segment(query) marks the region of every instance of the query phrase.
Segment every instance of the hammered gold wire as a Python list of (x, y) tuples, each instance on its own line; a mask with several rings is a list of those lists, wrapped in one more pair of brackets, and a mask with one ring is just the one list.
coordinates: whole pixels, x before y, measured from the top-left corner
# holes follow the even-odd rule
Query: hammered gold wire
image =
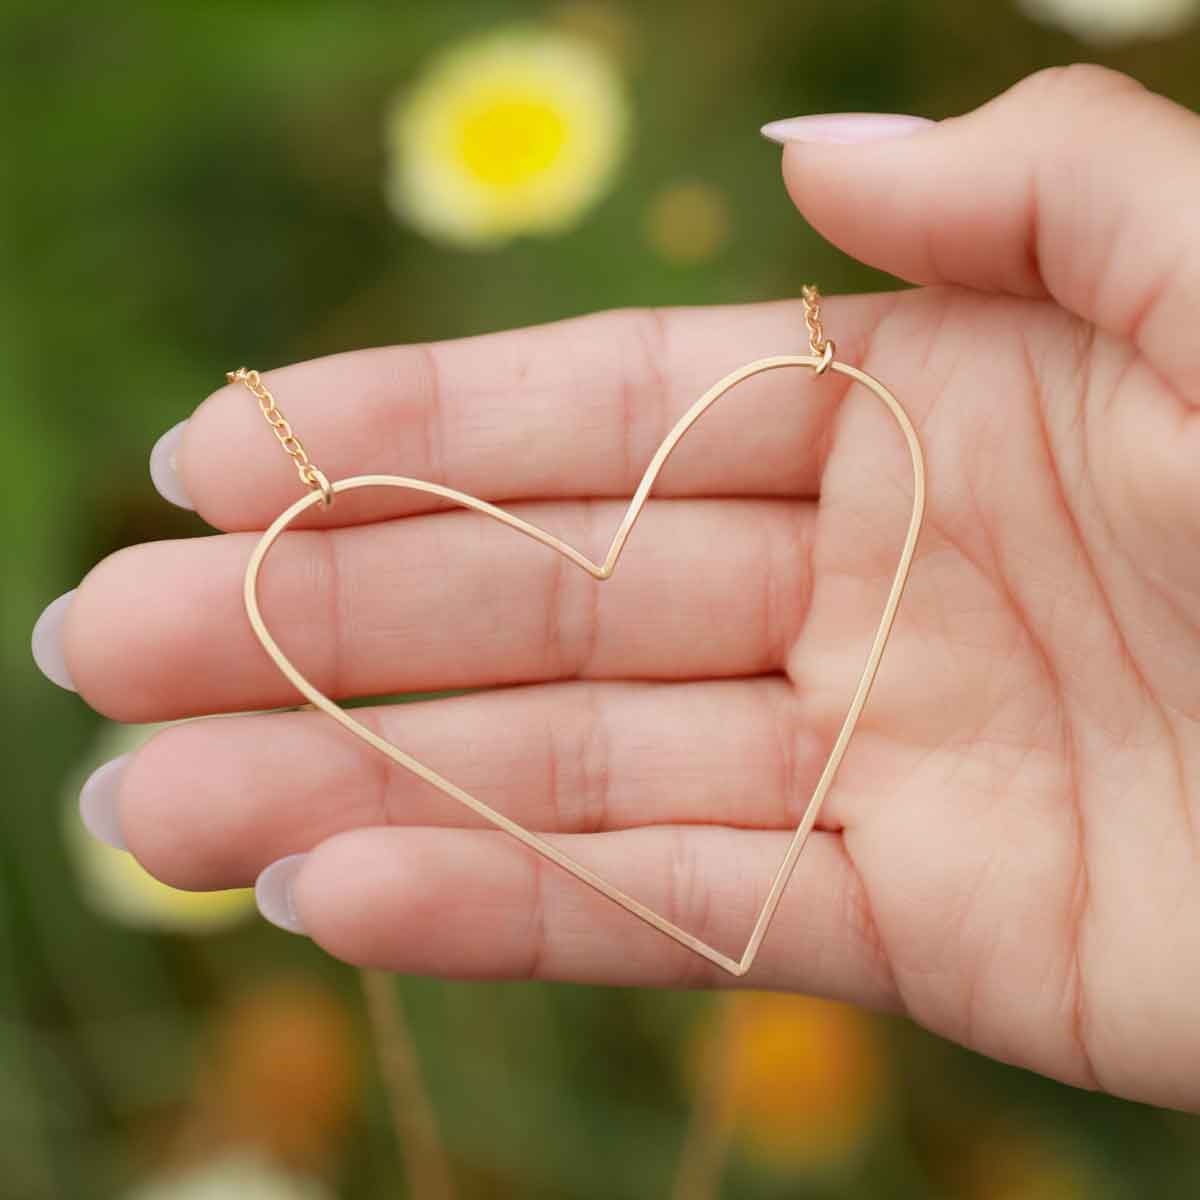
[[(262, 536), (250, 556), (244, 579), (244, 601), (251, 627), (276, 666), (308, 702), (369, 745), (666, 936), (734, 976), (744, 976), (752, 966), (805, 843), (816, 822), (872, 688), (909, 575), (924, 517), (926, 492), (924, 457), (916, 430), (902, 405), (881, 382), (855, 367), (833, 359), (833, 342), (825, 336), (820, 317), (820, 296), (815, 288), (804, 288), (803, 298), (812, 354), (762, 358), (730, 372), (693, 403), (663, 440), (643, 475), (602, 561), (596, 562), (556, 536), (488, 502), (440, 484), (402, 476), (368, 475), (343, 478), (325, 488), (316, 486), (301, 472), (301, 477), (312, 490), (280, 514)], [(367, 728), (311, 683), (288, 658), (266, 627), (256, 589), (261, 566), (272, 545), (301, 513), (338, 493), (368, 487), (391, 487), (422, 492), (481, 513), (561, 554), (599, 582), (610, 578), (657, 478), (677, 444), (706, 411), (736, 385), (762, 372), (791, 367), (809, 368), (818, 376), (830, 370), (866, 387), (885, 405), (904, 437), (913, 469), (913, 506), (892, 583), (863, 668), (835, 742), (758, 915), (742, 955), (737, 960), (707, 944), (615, 886), (541, 836), (531, 832)], [(252, 389), (262, 405), (279, 414), (268, 391), (265, 398), (250, 384), (258, 375), (249, 371), (230, 373)], [(279, 437), (279, 427), (263, 409)]]

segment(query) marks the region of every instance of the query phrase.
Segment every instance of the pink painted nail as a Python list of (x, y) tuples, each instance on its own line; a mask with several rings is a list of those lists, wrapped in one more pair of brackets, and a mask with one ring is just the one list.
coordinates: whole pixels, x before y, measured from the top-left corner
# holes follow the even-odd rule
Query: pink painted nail
[(294, 904), (293, 895), (293, 883), (308, 854), (300, 853), (282, 858), (267, 866), (258, 876), (255, 886), (256, 903), (262, 916), (271, 923), (290, 932), (301, 934), (305, 931)]
[(51, 602), (39, 617), (32, 631), (31, 645), (32, 655), (37, 666), (48, 679), (66, 690), (77, 691), (65, 661), (62, 644), (62, 630), (67, 610), (77, 589), (73, 589)]
[(120, 826), (118, 812), (118, 796), (121, 777), (130, 757), (128, 753), (104, 764), (94, 771), (83, 786), (79, 799), (80, 815), (83, 823), (90, 833), (100, 841), (116, 849), (123, 850), (127, 849)]
[(935, 123), (924, 117), (896, 114), (868, 113), (844, 113), (809, 115), (774, 121), (762, 126), (761, 133), (766, 139), (782, 144), (801, 142), (835, 144), (859, 144), (907, 136)]
[(181, 508), (192, 510), (194, 506), (185, 489), (177, 467), (176, 456), (187, 421), (185, 420), (175, 425), (160, 437), (152, 449), (149, 462), (150, 475), (155, 488), (164, 499)]

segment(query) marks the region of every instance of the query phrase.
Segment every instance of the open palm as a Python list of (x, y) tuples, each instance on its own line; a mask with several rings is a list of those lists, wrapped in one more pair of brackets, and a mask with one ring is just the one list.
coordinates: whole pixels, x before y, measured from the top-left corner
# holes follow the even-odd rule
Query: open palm
[[(979, 1050), (1084, 1085), (1185, 1107), (1200, 1105), (1200, 1028), (1189, 1019), (1200, 982), (1200, 586), (1198, 452), (1200, 242), (1185, 201), (1200, 188), (1200, 121), (1113, 75), (1076, 69), (1036, 77), (976, 114), (885, 143), (789, 146), (784, 170), (801, 211), (851, 254), (931, 287), (827, 302), (826, 325), (841, 358), (883, 379), (913, 416), (928, 458), (929, 514), (894, 635), (858, 733), (746, 984), (808, 990), (896, 1009)], [(847, 707), (893, 573), (911, 503), (911, 468), (894, 425), (876, 399), (839, 377), (777, 370), (741, 385), (700, 422), (669, 464), (612, 580), (598, 584), (557, 556), (476, 515), (387, 490), (343, 495), (316, 528), (285, 534), (263, 568), (262, 608), (282, 646), (325, 692), (336, 697), (483, 688), (454, 698), (376, 708), (365, 719), (401, 747), (709, 942), (738, 956)], [(417, 973), (673, 985), (729, 980), (309, 711), (183, 724), (160, 735), (123, 767), (115, 793), (123, 839), (152, 872), (184, 888), (247, 884), (278, 859), (261, 884), (271, 914), (346, 959)], [(500, 503), (594, 556), (601, 555), (648, 460), (679, 413), (721, 374), (754, 357), (805, 350), (799, 302), (734, 309), (615, 313), (458, 343), (366, 351), (270, 372), (268, 383), (329, 477), (382, 472), (428, 478)], [(244, 390), (218, 391), (190, 420), (177, 456), (182, 485), (219, 536), (125, 550), (89, 574), (65, 614), (64, 657), (75, 686), (102, 712), (137, 722), (286, 705), (296, 697), (255, 641), (242, 611), (241, 576), (258, 531), (298, 495), (296, 479)], [(1098, 131), (1126, 152), (1115, 180)]]

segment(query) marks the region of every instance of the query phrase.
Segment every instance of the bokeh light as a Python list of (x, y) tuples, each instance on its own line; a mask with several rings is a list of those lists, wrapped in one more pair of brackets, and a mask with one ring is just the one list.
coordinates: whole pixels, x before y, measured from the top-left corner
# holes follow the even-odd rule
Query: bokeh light
[(530, 29), (498, 33), (460, 43), (439, 55), (395, 104), (387, 119), (387, 138), (391, 155), (387, 193), (396, 213), (430, 236), (473, 246), (493, 245), (515, 235), (560, 233), (574, 224), (611, 184), (624, 149), (629, 121), (622, 79), (604, 54), (591, 42), (560, 32)]

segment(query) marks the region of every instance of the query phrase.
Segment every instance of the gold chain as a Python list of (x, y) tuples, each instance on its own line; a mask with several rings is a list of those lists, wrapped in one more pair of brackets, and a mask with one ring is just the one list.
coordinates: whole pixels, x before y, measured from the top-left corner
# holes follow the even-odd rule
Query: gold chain
[[(292, 460), (302, 483), (312, 490), (320, 492), (325, 506), (332, 504), (334, 491), (326, 476), (310, 459), (301, 441), (295, 434), (257, 370), (241, 367), (225, 374), (229, 383), (242, 383), (256, 398), (263, 416), (271, 427), (282, 447)], [(815, 370), (818, 375), (823, 374), (833, 360), (836, 344), (825, 335), (821, 315), (821, 294), (817, 286), (809, 284), (802, 287), (805, 322), (812, 354), (822, 360)]]
[(814, 283), (802, 286), (802, 297), (804, 308), (804, 316), (812, 354), (822, 360), (816, 368), (816, 375), (822, 375), (832, 362), (836, 349), (835, 343), (825, 335), (821, 315), (821, 307), (822, 297), (819, 289)]
[(823, 355), (828, 340), (824, 333), (821, 315), (821, 293), (816, 285), (809, 284), (802, 287), (802, 296), (804, 307), (804, 317), (809, 336), (811, 350), (814, 355), (819, 356)]
[(300, 479), (310, 489), (320, 492), (325, 506), (332, 504), (333, 489), (324, 473), (312, 463), (303, 445), (278, 407), (272, 394), (263, 382), (257, 370), (241, 367), (226, 374), (227, 381), (232, 384), (240, 382), (256, 397), (262, 414), (271, 427), (283, 449), (293, 461)]

